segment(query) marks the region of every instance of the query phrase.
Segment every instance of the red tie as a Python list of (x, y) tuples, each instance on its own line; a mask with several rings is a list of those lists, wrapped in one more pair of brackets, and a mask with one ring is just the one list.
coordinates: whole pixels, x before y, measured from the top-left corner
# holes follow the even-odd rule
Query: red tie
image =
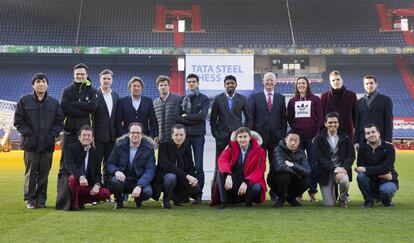
[(268, 110), (271, 111), (272, 107), (272, 98), (271, 100), (272, 93), (268, 93), (268, 97), (267, 102)]

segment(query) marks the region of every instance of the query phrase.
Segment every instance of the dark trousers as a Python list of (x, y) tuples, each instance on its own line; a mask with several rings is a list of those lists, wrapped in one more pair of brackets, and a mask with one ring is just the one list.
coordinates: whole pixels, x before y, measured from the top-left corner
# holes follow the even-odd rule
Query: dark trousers
[[(114, 175), (111, 179), (110, 184), (110, 190), (114, 195), (116, 203), (117, 202), (121, 202), (125, 199), (122, 195), (123, 193), (128, 194), (132, 193), (137, 184), (136, 180), (125, 180), (124, 182), (118, 181)], [(137, 198), (135, 198), (135, 201), (142, 202), (149, 199), (152, 195), (153, 191), (152, 192), (152, 188), (149, 184), (147, 187), (142, 188), (141, 195)]]
[(315, 174), (316, 172), (316, 168), (315, 147), (312, 141), (312, 139), (307, 139), (309, 140), (302, 140), (301, 143), (301, 148), (306, 151), (306, 153), (311, 170), (311, 173), (309, 178), (310, 182), (310, 185), (309, 192), (314, 194), (318, 192), (317, 187), (317, 183)]
[(76, 180), (74, 176), (72, 174), (69, 178), (69, 185), (71, 196), (71, 208), (78, 208), (82, 206), (87, 203), (102, 201), (108, 200), (111, 194), (111, 193), (107, 188), (103, 187), (100, 188), (99, 193), (100, 194), (94, 195), (90, 195), (90, 192), (93, 187), (93, 185), (84, 186), (80, 186), (79, 180)]
[(100, 143), (96, 143), (96, 154), (98, 161), (102, 161), (101, 165), (102, 175), (102, 183), (107, 186), (109, 185), (110, 175), (107, 171), (106, 168), (106, 162), (114, 146), (114, 143), (112, 142), (98, 142)]
[(247, 205), (251, 205), (253, 201), (256, 203), (260, 203), (260, 197), (262, 189), (259, 183), (256, 183), (248, 187), (245, 195), (241, 196), (237, 195), (241, 184), (243, 183), (243, 179), (239, 177), (232, 176), (233, 186), (229, 191), (224, 188), (226, 177), (218, 171), (217, 174), (217, 182), (220, 198), (220, 203), (240, 203), (244, 202)]
[[(168, 202), (172, 199), (174, 194), (173, 192), (176, 187), (177, 183), (177, 178), (176, 174), (172, 173), (168, 173), (164, 175), (163, 180), (163, 194), (164, 192), (163, 200), (164, 202)], [(201, 191), (199, 185), (197, 187), (191, 188), (192, 189), (188, 191), (188, 193), (187, 200), (188, 198), (189, 197), (196, 198), (199, 193), (200, 195)], [(181, 199), (181, 194), (176, 197)]]
[(293, 200), (297, 197), (303, 194), (309, 187), (309, 178), (301, 178), (299, 179), (295, 176), (289, 173), (279, 173), (267, 179), (268, 185), (275, 191), (278, 196), (278, 200), (285, 202), (287, 200)]
[(52, 163), (52, 159), (53, 153), (49, 152), (48, 153), (34, 152), (29, 152), (25, 151), (24, 154), (25, 171), (24, 190), (24, 200), (30, 203), (36, 204), (41, 206), (45, 205), (47, 198), (47, 188), (49, 171), (50, 171)]
[(198, 180), (200, 186), (201, 192), (202, 192), (204, 185), (205, 177), (203, 167), (203, 156), (205, 140), (204, 135), (200, 135), (202, 136), (187, 136), (187, 138), (192, 147), (193, 152), (194, 156), (194, 160), (196, 173), (196, 177)]

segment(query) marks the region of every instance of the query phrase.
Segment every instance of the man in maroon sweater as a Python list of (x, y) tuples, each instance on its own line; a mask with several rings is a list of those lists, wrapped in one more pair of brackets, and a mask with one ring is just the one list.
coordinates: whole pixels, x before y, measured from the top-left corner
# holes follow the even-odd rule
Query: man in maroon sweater
[(325, 114), (332, 112), (338, 112), (340, 116), (339, 119), (340, 128), (353, 140), (354, 134), (355, 120), (355, 116), (356, 112), (355, 109), (357, 100), (357, 96), (353, 91), (347, 90), (343, 84), (343, 80), (339, 71), (332, 71), (329, 77), (331, 86), (331, 90), (326, 92), (321, 95), (321, 99)]

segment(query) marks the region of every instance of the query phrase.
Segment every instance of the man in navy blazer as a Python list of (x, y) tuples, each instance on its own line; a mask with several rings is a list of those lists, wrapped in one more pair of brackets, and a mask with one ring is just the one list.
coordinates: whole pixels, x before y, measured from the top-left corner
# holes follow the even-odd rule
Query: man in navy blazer
[(123, 193), (131, 193), (131, 195), (135, 200), (136, 207), (141, 209), (143, 200), (148, 200), (152, 195), (152, 188), (150, 183), (153, 179), (155, 172), (155, 159), (154, 150), (155, 142), (150, 138), (142, 134), (143, 128), (142, 124), (134, 122), (129, 125), (129, 132), (118, 140), (107, 162), (107, 169), (110, 175), (112, 176), (110, 182), (110, 189), (115, 198), (115, 209), (123, 208)]
[(252, 114), (253, 122), (252, 128), (259, 133), (263, 140), (262, 146), (267, 152), (269, 161), (271, 161), (274, 148), (278, 145), (279, 141), (286, 136), (287, 126), (287, 121), (285, 99), (283, 95), (275, 92), (276, 76), (273, 72), (269, 72), (264, 75), (262, 82), (264, 87), (264, 90), (250, 96), (248, 102), (251, 113)]
[(128, 133), (128, 127), (130, 123), (134, 122), (138, 122), (142, 124), (143, 128), (143, 134), (144, 134), (153, 138), (158, 137), (158, 126), (156, 117), (155, 112), (151, 98), (143, 96), (141, 94), (144, 87), (144, 81), (139, 77), (132, 77), (128, 83), (128, 88), (131, 95), (124, 97), (119, 100), (116, 120), (117, 136), (121, 136), (124, 134)]
[(377, 80), (374, 76), (370, 75), (366, 75), (363, 79), (364, 87), (365, 91), (365, 95), (358, 100), (356, 104), (355, 138), (354, 141), (356, 150), (361, 145), (365, 143), (365, 135), (364, 128), (367, 124), (371, 123), (375, 124), (383, 139), (384, 140), (391, 143), (392, 142), (393, 122), (393, 104), (391, 98), (380, 93), (377, 89), (378, 84)]
[(109, 176), (106, 170), (106, 162), (114, 146), (116, 137), (116, 127), (115, 129), (116, 112), (119, 99), (119, 95), (111, 89), (111, 87), (113, 80), (113, 72), (108, 69), (104, 69), (99, 75), (100, 83), (100, 87), (97, 92), (98, 96), (98, 107), (95, 113), (95, 138), (96, 154), (97, 158), (100, 163), (102, 162), (103, 176), (103, 181), (104, 185), (108, 185)]

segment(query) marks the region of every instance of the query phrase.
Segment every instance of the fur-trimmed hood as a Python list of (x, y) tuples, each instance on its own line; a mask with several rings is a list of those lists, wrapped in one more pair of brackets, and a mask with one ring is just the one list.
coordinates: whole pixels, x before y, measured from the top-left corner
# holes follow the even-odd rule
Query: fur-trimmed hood
[[(142, 138), (141, 143), (143, 142), (151, 149), (155, 149), (156, 145), (157, 145), (155, 141), (151, 138), (145, 135), (142, 135)], [(121, 146), (123, 144), (129, 144), (129, 138), (128, 133), (127, 133), (116, 139), (116, 146)]]
[[(251, 131), (251, 137), (255, 139), (257, 142), (259, 146), (261, 146), (263, 142), (263, 140), (259, 133), (255, 132), (256, 131)], [(231, 141), (236, 141), (236, 133), (234, 130), (231, 135)]]

